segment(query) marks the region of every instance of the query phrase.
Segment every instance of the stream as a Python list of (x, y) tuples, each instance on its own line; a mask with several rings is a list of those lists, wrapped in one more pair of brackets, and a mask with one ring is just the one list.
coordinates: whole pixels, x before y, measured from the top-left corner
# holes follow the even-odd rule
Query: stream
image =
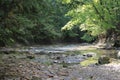
[(3, 48), (0, 50), (1, 52), (5, 52), (9, 53), (9, 52), (13, 53), (11, 52), (27, 53), (27, 55), (14, 55), (15, 56), (17, 57), (15, 58), (25, 58), (26, 56), (29, 57), (27, 58), (32, 57), (33, 53), (35, 55), (33, 59), (32, 60), (36, 62), (47, 63), (63, 63), (72, 64), (76, 63), (74, 64), (78, 63), (77, 64), (89, 58), (92, 58), (96, 60), (102, 55), (106, 55), (112, 58), (116, 58), (116, 50), (111, 50), (99, 49), (95, 47), (97, 46), (85, 43), (83, 44), (66, 44), (52, 45), (48, 45), (34, 46), (14, 48)]
[[(113, 49), (107, 50), (98, 48), (96, 45), (84, 43), (85, 44), (66, 44), (46, 45), (42, 45), (30, 46), (6, 48), (1, 48), (0, 51), (0, 80), (119, 80), (120, 78), (120, 64), (117, 63), (120, 63), (120, 61), (119, 60), (116, 60), (116, 55), (118, 51), (118, 50)], [(114, 60), (115, 58), (115, 63), (113, 63), (102, 65), (96, 65), (98, 62), (98, 58), (103, 55), (105, 55), (113, 59)]]

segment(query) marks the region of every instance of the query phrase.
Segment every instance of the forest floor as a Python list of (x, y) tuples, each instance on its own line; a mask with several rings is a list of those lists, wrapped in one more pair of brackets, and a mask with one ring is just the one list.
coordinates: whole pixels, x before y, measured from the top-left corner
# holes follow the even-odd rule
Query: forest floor
[[(120, 61), (116, 59), (113, 59), (113, 61), (111, 63), (102, 65), (97, 65), (93, 64), (86, 66), (82, 66), (79, 64), (66, 65), (64, 64), (59, 63), (59, 64), (54, 62), (52, 63), (47, 62), (45, 63), (38, 61), (36, 61), (32, 60), (40, 54), (32, 54), (32, 55), (31, 57), (27, 55), (29, 54), (28, 53), (24, 53), (20, 55), (19, 56), (19, 57), (13, 54), (4, 54), (1, 56), (0, 65), (0, 80), (120, 80)], [(89, 48), (89, 49), (93, 49), (93, 45), (92, 48), (89, 44), (89, 46), (82, 46), (81, 49), (82, 50)], [(77, 47), (74, 49), (80, 49), (77, 44)], [(67, 48), (68, 50), (70, 49), (68, 48)], [(70, 50), (72, 49), (71, 47)], [(61, 57), (56, 57), (59, 58)]]

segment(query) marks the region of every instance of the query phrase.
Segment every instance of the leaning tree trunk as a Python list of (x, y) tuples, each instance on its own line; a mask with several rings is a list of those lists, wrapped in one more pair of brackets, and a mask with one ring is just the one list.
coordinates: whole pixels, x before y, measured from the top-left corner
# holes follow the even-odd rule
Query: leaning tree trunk
[(98, 43), (103, 44), (105, 43), (106, 39), (106, 35), (104, 34), (100, 34), (98, 37)]
[(118, 30), (112, 29), (108, 30), (107, 34), (106, 35), (106, 42), (105, 40), (106, 44), (106, 48), (112, 48), (114, 46), (120, 47), (120, 30), (119, 32), (120, 29), (118, 29), (119, 27), (118, 28), (116, 27)]
[(114, 46), (114, 45), (117, 37), (114, 31), (115, 30), (108, 30), (106, 34), (100, 34), (98, 37), (98, 46), (104, 48), (108, 48), (106, 49), (111, 48)]

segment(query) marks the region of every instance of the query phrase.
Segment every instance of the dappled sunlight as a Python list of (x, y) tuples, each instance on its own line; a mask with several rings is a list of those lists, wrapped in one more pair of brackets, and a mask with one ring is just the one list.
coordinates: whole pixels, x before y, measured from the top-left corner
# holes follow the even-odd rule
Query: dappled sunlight
[(97, 3), (99, 0), (92, 0)]

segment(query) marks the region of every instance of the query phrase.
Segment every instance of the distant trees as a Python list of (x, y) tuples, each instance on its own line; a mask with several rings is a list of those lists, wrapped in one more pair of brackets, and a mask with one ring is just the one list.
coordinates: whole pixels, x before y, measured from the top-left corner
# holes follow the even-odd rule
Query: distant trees
[(68, 20), (68, 18), (64, 16), (64, 15), (67, 10), (67, 9), (63, 4), (56, 0), (0, 0), (0, 44), (1, 46), (10, 45), (16, 42), (27, 44), (29, 44), (29, 42), (36, 43), (50, 43), (53, 41), (54, 43), (54, 40), (59, 39), (60, 36), (61, 38), (61, 27), (66, 24), (66, 23)]

